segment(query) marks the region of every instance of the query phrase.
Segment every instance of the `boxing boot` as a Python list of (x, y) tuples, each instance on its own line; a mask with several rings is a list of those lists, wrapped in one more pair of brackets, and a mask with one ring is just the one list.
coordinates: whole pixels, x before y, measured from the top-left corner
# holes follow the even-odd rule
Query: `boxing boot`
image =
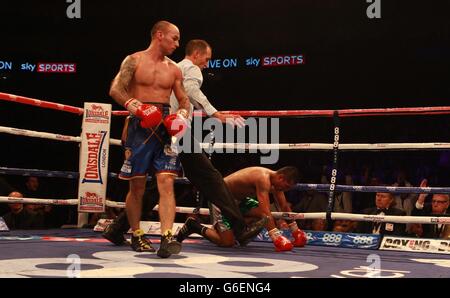
[(131, 237), (131, 246), (134, 251), (139, 252), (155, 252), (156, 250), (152, 247), (151, 242), (151, 241), (146, 238), (145, 237), (144, 231), (140, 229), (134, 231)]
[(103, 237), (118, 246), (126, 244), (126, 240), (124, 236), (124, 235), (128, 230), (130, 227), (128, 223), (128, 220), (125, 212), (122, 212), (113, 222), (106, 227), (102, 234)]
[(173, 254), (178, 254), (181, 250), (181, 243), (176, 240), (173, 236), (171, 231), (169, 230), (162, 235), (161, 236), (161, 241), (159, 250), (157, 252), (158, 257), (163, 258), (167, 258), (171, 256)]
[(203, 227), (192, 217), (188, 217), (181, 229), (178, 232), (176, 239), (179, 243), (181, 243), (190, 235), (194, 233), (200, 234), (201, 236), (201, 232)]

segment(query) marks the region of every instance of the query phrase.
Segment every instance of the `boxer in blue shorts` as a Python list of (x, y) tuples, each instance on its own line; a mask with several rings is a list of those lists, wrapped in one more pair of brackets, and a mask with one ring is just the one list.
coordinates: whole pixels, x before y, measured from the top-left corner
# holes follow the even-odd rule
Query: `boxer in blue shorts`
[[(129, 116), (126, 121), (122, 138), (122, 142), (125, 149), (125, 159), (119, 177), (121, 179), (127, 180), (139, 177), (145, 177), (149, 174), (167, 174), (177, 176), (181, 175), (182, 170), (178, 156), (171, 151), (170, 142), (170, 136), (161, 121), (155, 128), (142, 128), (140, 124), (140, 119), (135, 116)], [(168, 116), (170, 106), (166, 105), (152, 104), (162, 110), (164, 118)]]
[[(179, 170), (179, 163), (176, 157), (168, 155), (169, 151), (164, 151), (170, 136), (179, 136), (189, 117), (190, 104), (183, 85), (183, 77), (181, 71), (174, 62), (167, 57), (179, 46), (180, 34), (178, 27), (168, 21), (159, 21), (151, 28), (151, 43), (147, 49), (128, 55), (123, 61), (119, 71), (111, 85), (109, 94), (118, 104), (122, 105), (130, 112), (131, 116), (126, 123), (124, 131), (125, 161), (121, 170), (120, 178), (129, 180), (130, 188), (126, 198), (126, 209), (128, 221), (133, 232), (131, 239), (131, 245), (132, 249), (139, 252), (146, 251), (155, 251), (150, 242), (144, 236), (144, 231), (139, 227), (147, 173), (152, 170), (156, 172), (157, 187), (160, 195), (159, 204), (159, 213), (161, 225), (161, 244), (157, 253), (158, 257), (167, 258), (172, 254), (179, 253), (182, 245), (174, 239), (172, 231), (176, 208), (174, 192), (174, 183), (175, 175)], [(173, 91), (179, 104), (179, 109), (173, 114), (166, 116), (163, 121), (163, 114), (167, 115), (167, 108), (163, 105), (169, 105), (171, 92)]]

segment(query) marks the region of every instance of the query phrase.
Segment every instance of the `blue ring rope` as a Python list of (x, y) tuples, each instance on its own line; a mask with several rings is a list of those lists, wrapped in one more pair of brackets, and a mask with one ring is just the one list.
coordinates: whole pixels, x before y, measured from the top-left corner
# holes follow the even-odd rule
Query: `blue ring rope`
[[(335, 191), (340, 192), (377, 192), (394, 193), (398, 194), (403, 193), (426, 193), (430, 194), (439, 193), (445, 193), (450, 194), (450, 187), (405, 187), (383, 186), (369, 186), (347, 185), (335, 185)], [(60, 178), (77, 179), (79, 175), (79, 172), (63, 171), (54, 171), (34, 169), (10, 168), (4, 167), (0, 167), (0, 174), (7, 175), (34, 176), (39, 177)], [(291, 189), (303, 191), (312, 190), (320, 192), (329, 192), (330, 188), (330, 184), (305, 184), (299, 183)], [(189, 181), (185, 178), (176, 178), (177, 182), (182, 183), (189, 184)], [(116, 179), (119, 175), (115, 173), (109, 173), (109, 177)], [(151, 180), (150, 176), (147, 180)]]

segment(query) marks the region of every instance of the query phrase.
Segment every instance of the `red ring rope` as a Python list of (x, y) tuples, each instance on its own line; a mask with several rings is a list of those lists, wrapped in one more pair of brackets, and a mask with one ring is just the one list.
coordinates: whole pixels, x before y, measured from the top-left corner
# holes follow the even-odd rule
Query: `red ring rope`
[[(384, 108), (362, 109), (346, 109), (338, 110), (340, 117), (382, 116), (391, 115), (427, 115), (450, 114), (450, 106), (440, 106), (436, 107), (423, 107), (401, 108)], [(289, 110), (283, 111), (265, 110), (255, 110), (251, 111), (223, 111), (223, 113), (230, 113), (237, 114), (243, 117), (298, 117), (305, 116), (328, 117), (332, 117), (334, 110)], [(83, 109), (78, 107), (50, 102), (11, 94), (0, 92), (0, 100), (4, 100), (46, 108), (64, 111), (80, 115), (83, 114)], [(123, 111), (113, 111), (111, 114), (121, 116), (128, 116), (130, 112), (122, 110)], [(193, 116), (205, 116), (206, 114), (200, 111), (195, 111)]]

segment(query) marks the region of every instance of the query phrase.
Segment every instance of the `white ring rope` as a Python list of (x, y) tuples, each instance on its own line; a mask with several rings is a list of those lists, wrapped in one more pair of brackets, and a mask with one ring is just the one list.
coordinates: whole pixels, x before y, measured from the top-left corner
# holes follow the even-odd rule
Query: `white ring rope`
[[(48, 205), (78, 205), (78, 199), (52, 199), (30, 198), (21, 198), (5, 196), (0, 196), (0, 203), (6, 203), (10, 204), (19, 203), (27, 204)], [(106, 200), (106, 206), (116, 208), (125, 208), (125, 202), (119, 202), (108, 200)], [(176, 212), (181, 213), (193, 213), (195, 207), (176, 207)], [(209, 208), (201, 208), (199, 214), (204, 215), (209, 215)], [(158, 205), (156, 205), (153, 210), (158, 211)]]
[[(450, 223), (450, 217), (443, 217), (421, 216), (401, 216), (379, 215), (356, 214), (346, 213), (338, 213), (333, 212), (331, 215), (332, 220), (344, 220), (359, 221), (380, 222), (409, 223), (433, 224), (442, 223)], [(326, 212), (308, 213), (280, 212), (272, 212), (274, 218), (279, 218), (295, 220), (308, 219), (326, 219)]]
[[(238, 143), (215, 143), (213, 147), (215, 150), (220, 149), (252, 150), (333, 150), (333, 143), (299, 143), (267, 144), (260, 144)], [(339, 150), (393, 150), (416, 149), (446, 149), (450, 148), (450, 143), (434, 142), (427, 143), (375, 143), (371, 144), (357, 143), (339, 144)], [(206, 149), (210, 147), (210, 145), (206, 143), (201, 143), (202, 148)]]
[(14, 128), (10, 127), (0, 126), (0, 132), (16, 135), (39, 138), (58, 140), (57, 141), (77, 142), (81, 142), (81, 137), (77, 137), (65, 135), (56, 134), (44, 132), (41, 132), (29, 130)]
[[(0, 126), (0, 132), (16, 135), (39, 138), (56, 140), (59, 141), (76, 142), (80, 143), (81, 141), (81, 137), (77, 136), (78, 137), (65, 135), (49, 133), (45, 132), (41, 132), (29, 130), (14, 128), (10, 127)], [(110, 144), (115, 145), (121, 145), (121, 140), (115, 139), (110, 139)]]
[[(259, 144), (237, 143), (216, 143), (212, 146), (214, 150), (222, 149), (249, 150), (333, 150), (333, 144), (321, 143), (314, 143), (270, 144)], [(361, 143), (339, 144), (339, 150), (401, 150), (410, 149), (414, 150), (427, 149), (450, 149), (450, 143), (434, 142), (429, 143), (385, 143), (365, 144)], [(58, 141), (77, 142), (81, 142), (81, 137), (79, 137), (28, 130), (2, 126), (0, 126), (0, 132), (16, 135), (56, 140)], [(110, 144), (121, 146), (121, 140), (117, 139), (110, 139)], [(201, 143), (201, 148), (206, 149), (211, 148), (211, 143)]]
[(21, 198), (4, 196), (0, 196), (0, 203), (6, 203), (10, 204), (17, 203), (33, 204), (56, 205), (78, 205), (78, 199), (52, 199), (30, 198)]
[[(360, 221), (379, 222), (410, 223), (433, 224), (443, 223), (448, 225), (450, 222), (450, 217), (415, 216), (395, 216), (373, 215), (360, 214), (342, 213), (333, 213), (331, 215), (332, 220), (343, 220)], [(23, 203), (51, 205), (78, 205), (78, 199), (69, 199), (65, 200), (57, 199), (20, 198), (4, 196), (0, 196), (0, 203)], [(318, 219), (326, 219), (326, 212), (305, 213), (283, 212), (272, 212), (273, 217), (279, 219), (295, 220)], [(107, 200), (105, 204), (109, 207), (120, 208), (125, 208), (125, 203)], [(193, 213), (196, 208), (192, 207), (176, 207), (176, 213)], [(209, 215), (209, 208), (200, 208), (198, 214), (205, 215)], [(153, 210), (158, 210), (158, 204)]]

